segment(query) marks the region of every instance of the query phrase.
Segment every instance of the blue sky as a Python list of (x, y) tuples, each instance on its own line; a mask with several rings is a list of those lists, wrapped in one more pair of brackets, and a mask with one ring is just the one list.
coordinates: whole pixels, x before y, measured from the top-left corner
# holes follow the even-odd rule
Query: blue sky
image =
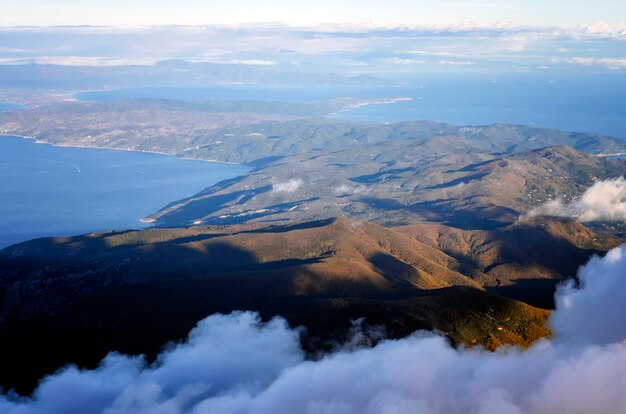
[(602, 21), (613, 23), (626, 23), (626, 0), (597, 0), (593, 2), (586, 0), (511, 0), (507, 1), (475, 0), (340, 0), (318, 0), (314, 1), (282, 0), (263, 1), (255, 0), (176, 0), (2, 0), (1, 26), (40, 25), (91, 25), (134, 26), (167, 24), (188, 25), (211, 24), (236, 24), (252, 22), (279, 22), (295, 25), (308, 25), (320, 23), (352, 23), (369, 22), (423, 25), (428, 24), (450, 24), (462, 22), (508, 22), (521, 25), (572, 26)]

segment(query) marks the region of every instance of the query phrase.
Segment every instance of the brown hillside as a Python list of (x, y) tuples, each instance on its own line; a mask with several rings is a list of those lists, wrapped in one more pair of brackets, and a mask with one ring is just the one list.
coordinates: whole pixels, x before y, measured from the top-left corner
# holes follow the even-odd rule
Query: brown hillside
[(324, 348), (327, 340), (347, 331), (352, 320), (366, 316), (368, 323), (384, 325), (390, 337), (401, 337), (419, 329), (435, 329), (445, 333), (455, 343), (480, 344), (493, 348), (501, 343), (527, 344), (548, 333), (544, 326), (548, 312), (508, 298), (487, 292), (481, 284), (489, 276), (476, 269), (467, 269), (462, 260), (400, 232), (353, 220), (340, 219), (280, 226), (249, 225), (112, 232), (65, 238), (42, 239), (14, 246), (0, 252), (0, 290), (2, 297), (0, 317), (0, 364), (6, 368), (0, 375), (0, 384), (26, 390), (35, 385), (33, 381), (69, 362), (91, 366), (112, 350), (155, 355), (166, 342), (183, 337), (196, 322), (211, 313), (247, 309), (261, 312), (264, 317), (283, 315), (294, 325), (306, 325), (305, 347), (313, 352)]

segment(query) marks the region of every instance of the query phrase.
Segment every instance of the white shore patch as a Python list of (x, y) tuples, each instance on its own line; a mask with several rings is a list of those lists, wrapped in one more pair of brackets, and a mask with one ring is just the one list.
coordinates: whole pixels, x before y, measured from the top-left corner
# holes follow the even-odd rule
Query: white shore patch
[(335, 112), (331, 113), (326, 117), (331, 117), (350, 110), (371, 105), (385, 105), (394, 104), (400, 102), (408, 101), (412, 101), (415, 99), (408, 97), (401, 97), (397, 98), (375, 99), (359, 100), (354, 103), (347, 104), (346, 106)]

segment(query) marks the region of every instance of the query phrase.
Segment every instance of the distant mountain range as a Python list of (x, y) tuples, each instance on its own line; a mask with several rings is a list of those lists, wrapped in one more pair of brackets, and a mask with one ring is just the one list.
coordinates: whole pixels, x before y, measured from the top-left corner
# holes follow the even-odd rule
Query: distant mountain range
[(286, 71), (284, 67), (273, 68), (272, 65), (253, 65), (201, 62), (190, 62), (179, 60), (165, 60), (152, 65), (102, 66), (76, 66), (41, 64), (0, 65), (0, 87), (11, 88), (20, 88), (89, 89), (151, 86), (204, 85), (214, 83), (240, 83), (289, 86), (388, 86), (394, 84), (391, 81), (369, 75), (348, 76), (337, 74), (320, 73), (310, 69), (300, 69), (292, 68)]

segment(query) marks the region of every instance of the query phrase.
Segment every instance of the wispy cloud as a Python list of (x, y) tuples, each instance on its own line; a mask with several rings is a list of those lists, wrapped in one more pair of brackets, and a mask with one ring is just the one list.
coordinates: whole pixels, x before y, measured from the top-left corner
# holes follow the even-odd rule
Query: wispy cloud
[(303, 184), (303, 179), (290, 179), (290, 180), (273, 184), (272, 189), (273, 193), (293, 193), (297, 191)]
[(626, 68), (626, 58), (591, 58), (575, 57), (568, 60), (572, 63), (587, 66), (598, 65), (603, 66), (613, 70), (618, 70)]
[(34, 64), (47, 65), (70, 66), (103, 67), (125, 66), (140, 65), (144, 66), (156, 64), (160, 59), (151, 58), (133, 59), (112, 59), (104, 57), (78, 56), (37, 56), (39, 57), (17, 58), (0, 58), (0, 64), (5, 65), (11, 65)]
[(342, 195), (350, 195), (366, 193), (368, 192), (368, 188), (364, 185), (359, 184), (357, 185), (352, 185), (342, 184), (334, 188), (335, 194)]
[(588, 35), (602, 37), (618, 38), (626, 40), (626, 23), (620, 23), (616, 24), (605, 22), (600, 21), (593, 24), (580, 26), (579, 30), (587, 34)]

